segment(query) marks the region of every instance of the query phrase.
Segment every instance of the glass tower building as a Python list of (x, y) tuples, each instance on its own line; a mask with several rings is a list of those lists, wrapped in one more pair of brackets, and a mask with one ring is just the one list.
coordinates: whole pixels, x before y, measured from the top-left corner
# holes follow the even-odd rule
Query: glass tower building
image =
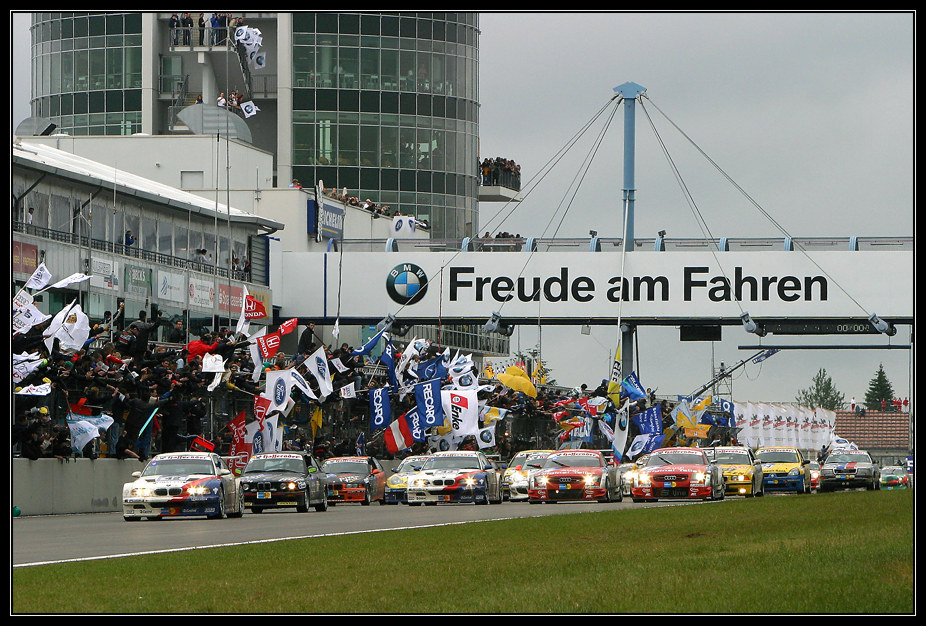
[(243, 12), (242, 23), (261, 31), (268, 62), (260, 73), (238, 67), (238, 57), (209, 36), (173, 37), (169, 27), (170, 13), (60, 13), (33, 13), (32, 32), (32, 116), (51, 119), (61, 131), (74, 135), (161, 134), (185, 132), (174, 125), (172, 111), (192, 104), (197, 93), (209, 105), (219, 93), (242, 86), (261, 112), (247, 121), (254, 145), (274, 154), (277, 186), (287, 186), (294, 177), (307, 187), (318, 182), (429, 222), (432, 239), (459, 238), (476, 235), (478, 179), (478, 13), (365, 13), (304, 12), (290, 13)]

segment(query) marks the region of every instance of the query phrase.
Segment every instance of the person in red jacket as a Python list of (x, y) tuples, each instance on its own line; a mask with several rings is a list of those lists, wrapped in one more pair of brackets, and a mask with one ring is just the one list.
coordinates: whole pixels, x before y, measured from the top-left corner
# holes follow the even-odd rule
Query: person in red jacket
[(201, 357), (208, 353), (213, 353), (219, 344), (218, 340), (213, 342), (213, 338), (211, 334), (207, 333), (200, 339), (189, 342), (186, 346), (187, 355), (186, 356), (188, 363), (193, 361), (197, 357)]

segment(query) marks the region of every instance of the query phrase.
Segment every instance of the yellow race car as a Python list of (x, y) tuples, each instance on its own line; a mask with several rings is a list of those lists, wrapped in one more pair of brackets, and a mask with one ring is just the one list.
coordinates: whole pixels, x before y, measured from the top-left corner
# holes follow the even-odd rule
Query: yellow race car
[(740, 495), (748, 497), (760, 496), (764, 495), (764, 486), (762, 465), (750, 448), (743, 446), (720, 446), (712, 448), (706, 448), (705, 451), (714, 464), (720, 466), (724, 477), (726, 495)]
[(527, 500), (527, 486), (530, 474), (540, 467), (528, 467), (527, 463), (529, 459), (542, 465), (541, 460), (554, 451), (552, 450), (525, 450), (518, 453), (510, 460), (502, 476), (502, 487), (504, 500)]
[(800, 450), (794, 447), (761, 447), (756, 450), (756, 456), (762, 463), (764, 490), (769, 491), (791, 491), (798, 494), (811, 493), (811, 474), (807, 467), (810, 461), (804, 458)]

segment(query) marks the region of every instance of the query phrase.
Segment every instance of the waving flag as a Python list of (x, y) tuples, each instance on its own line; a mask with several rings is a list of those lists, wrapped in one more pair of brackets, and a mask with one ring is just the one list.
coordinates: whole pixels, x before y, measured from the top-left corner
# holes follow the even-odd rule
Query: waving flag
[(325, 348), (321, 346), (303, 362), (317, 380), (321, 397), (326, 397), (333, 392), (333, 386), (328, 364)]
[(371, 430), (375, 430), (386, 427), (389, 423), (391, 419), (391, 404), (388, 387), (370, 389), (369, 397), (371, 420)]
[(442, 380), (447, 377), (447, 370), (444, 365), (442, 356), (438, 356), (428, 361), (423, 362), (417, 367), (416, 374), (420, 381), (425, 381), (437, 378)]
[(51, 352), (54, 339), (58, 339), (62, 350), (76, 351), (82, 349), (89, 337), (90, 330), (89, 319), (75, 299), (71, 304), (60, 311), (53, 319), (43, 334), (47, 348)]
[(395, 356), (395, 350), (391, 338), (387, 334), (387, 342), (382, 354), (380, 357), (380, 362), (386, 366), (389, 383), (393, 393), (398, 393), (398, 382), (395, 369), (396, 365)]
[(386, 330), (385, 328), (377, 333), (362, 346), (352, 351), (352, 356), (360, 356), (369, 354), (376, 346)]
[(32, 289), (43, 289), (50, 281), (52, 275), (43, 262), (41, 263), (33, 273), (30, 278), (25, 284), (25, 288)]
[(280, 333), (277, 332), (257, 337), (255, 341), (261, 358), (259, 360), (271, 358), (276, 354), (280, 347), (281, 343)]
[(416, 405), (424, 427), (438, 426), (444, 423), (444, 413), (441, 400), (440, 381), (436, 379), (416, 385), (415, 390)]
[(243, 409), (227, 426), (232, 432), (232, 440), (230, 445), (228, 465), (233, 474), (238, 475), (243, 469), (250, 457), (249, 450), (247, 450), (244, 443), (246, 432), (246, 416)]
[(90, 276), (82, 273), (75, 273), (55, 283), (48, 288), (59, 288), (67, 286), (74, 283), (81, 282), (85, 280), (89, 280)]
[(298, 318), (292, 318), (279, 325), (278, 332), (282, 335), (286, 335), (293, 331), (296, 327), (298, 323)]
[(646, 393), (637, 376), (636, 372), (631, 372), (627, 377), (623, 379), (621, 386), (623, 389), (632, 400), (637, 400), (646, 397)]
[(268, 411), (283, 411), (288, 403), (290, 397), (292, 382), (290, 370), (271, 370), (266, 373), (266, 386), (264, 392), (260, 395), (271, 402)]
[(656, 405), (644, 411), (633, 416), (633, 421), (637, 426), (641, 434), (658, 434), (662, 432), (662, 417), (660, 405)]
[(410, 425), (407, 418), (407, 414), (404, 414), (393, 421), (384, 434), (384, 440), (387, 450), (391, 454), (395, 454), (412, 446), (414, 439)]
[(665, 436), (661, 434), (642, 434), (635, 437), (628, 450), (626, 455), (629, 459), (633, 460), (642, 454), (646, 454), (662, 446)]
[(477, 390), (444, 390), (440, 392), (441, 396), (443, 412), (447, 417), (450, 425), (455, 434), (460, 436), (477, 435), (479, 429), (478, 420), (479, 412)]

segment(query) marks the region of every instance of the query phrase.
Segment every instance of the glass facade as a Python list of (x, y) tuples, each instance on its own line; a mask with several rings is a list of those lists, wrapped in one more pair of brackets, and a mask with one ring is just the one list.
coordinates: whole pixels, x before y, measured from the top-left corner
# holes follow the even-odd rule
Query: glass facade
[(32, 13), (32, 115), (52, 119), (61, 131), (74, 135), (127, 135), (141, 131), (142, 18), (140, 13)]
[(348, 194), (429, 222), (433, 238), (472, 236), (476, 218), (478, 135), (478, 15), (474, 13), (299, 13), (293, 13), (292, 81), (293, 87), (293, 176), (306, 184), (323, 180), (327, 188), (347, 189)]

